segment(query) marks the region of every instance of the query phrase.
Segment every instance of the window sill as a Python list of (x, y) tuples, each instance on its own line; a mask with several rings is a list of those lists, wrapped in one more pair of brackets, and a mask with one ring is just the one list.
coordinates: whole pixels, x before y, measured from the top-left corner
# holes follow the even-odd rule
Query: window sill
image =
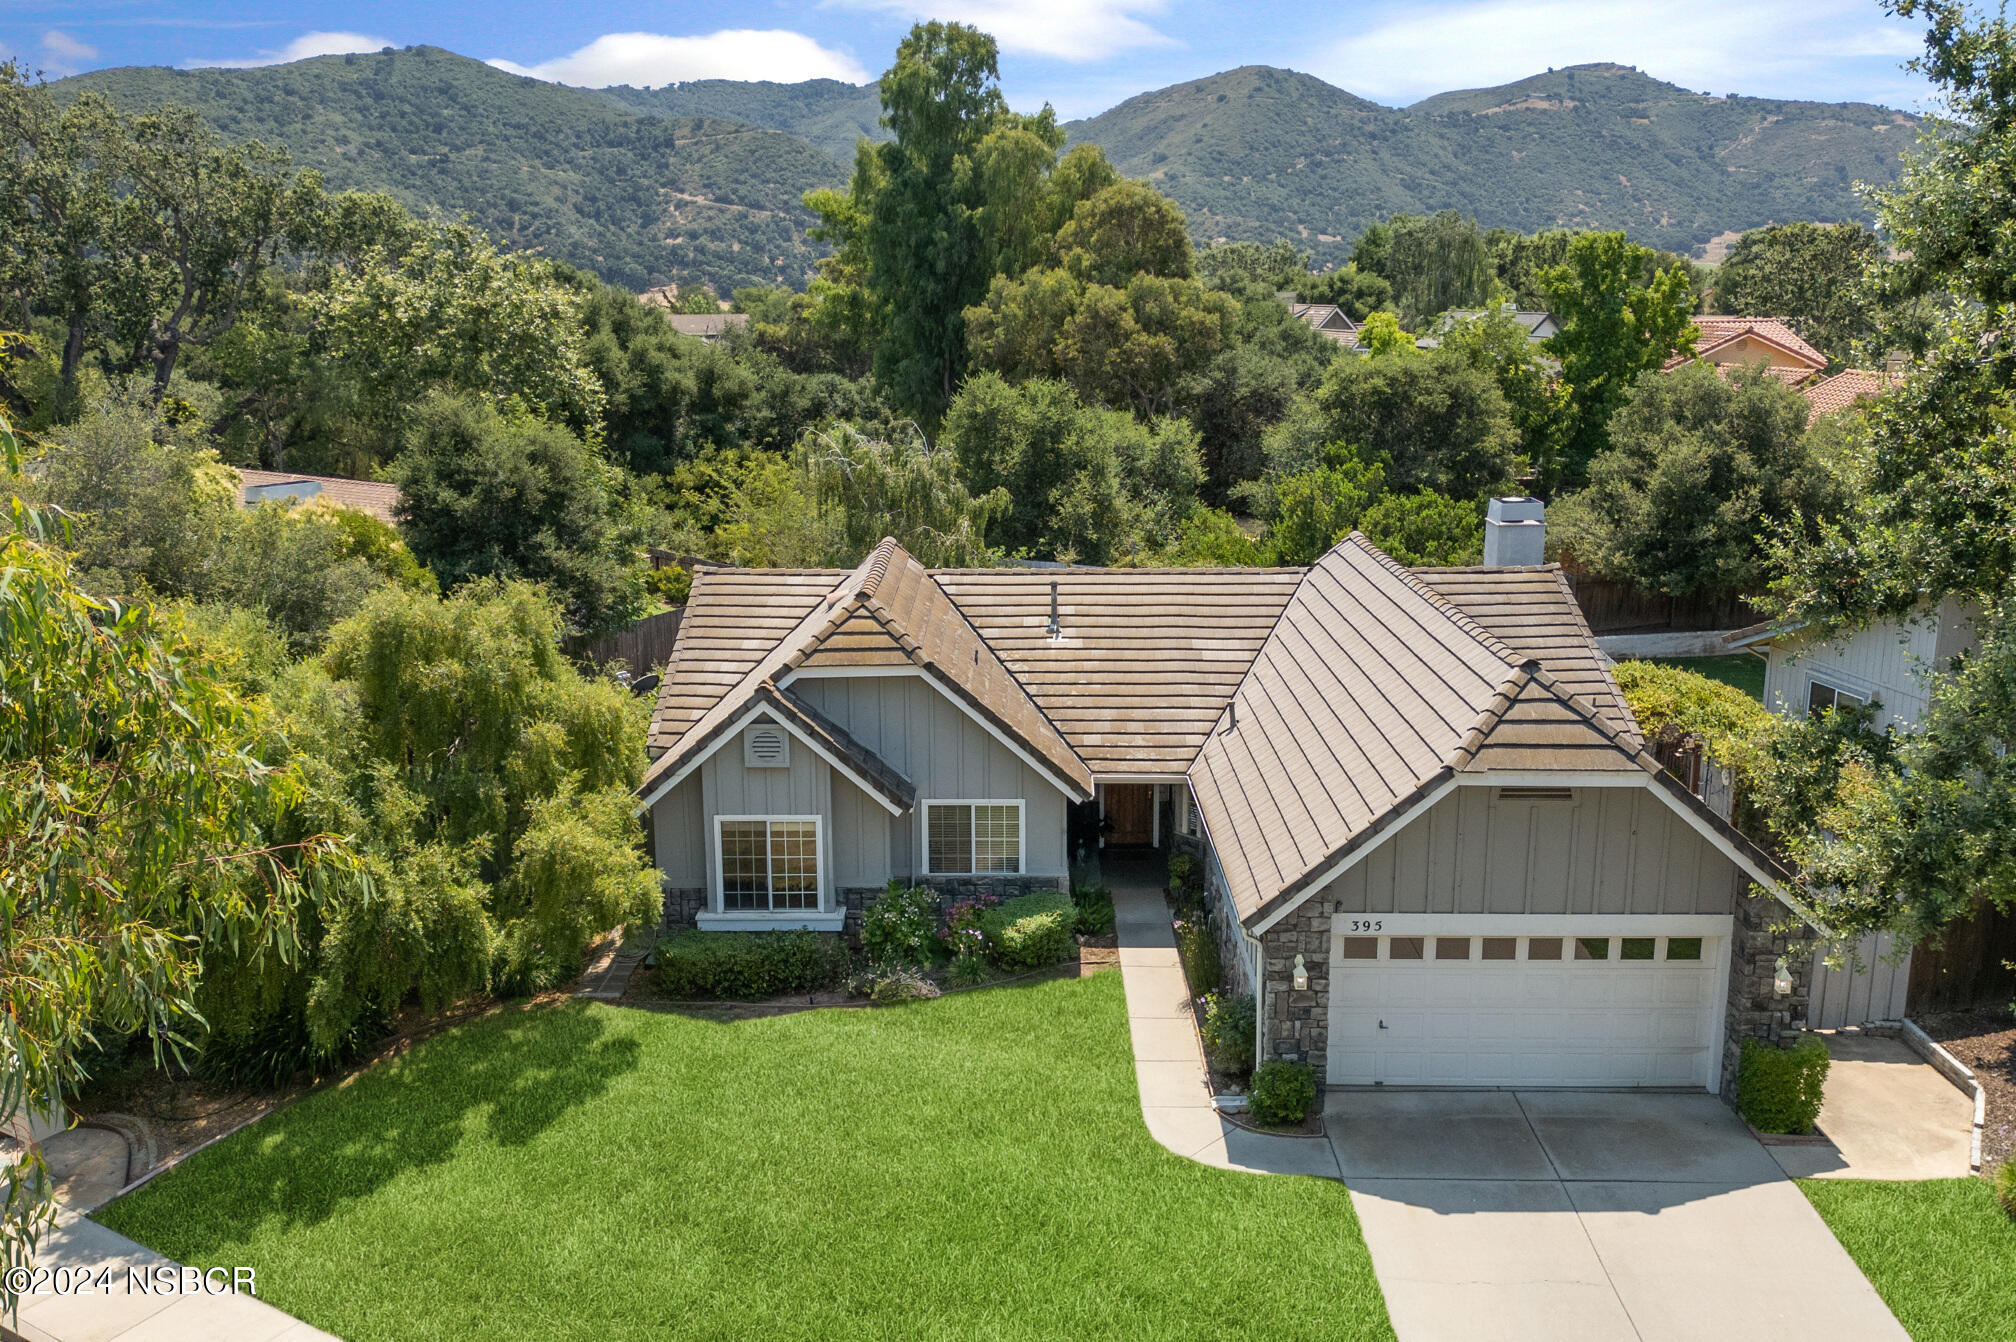
[(740, 911), (710, 911), (698, 912), (695, 925), (701, 930), (742, 931), (776, 931), (801, 929), (825, 932), (839, 932), (844, 928), (845, 910), (828, 912), (799, 910), (778, 912)]

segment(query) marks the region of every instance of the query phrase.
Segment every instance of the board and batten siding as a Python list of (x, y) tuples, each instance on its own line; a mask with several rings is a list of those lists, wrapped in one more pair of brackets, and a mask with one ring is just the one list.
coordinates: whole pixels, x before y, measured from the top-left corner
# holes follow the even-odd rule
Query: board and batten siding
[(1331, 888), (1337, 912), (1448, 914), (1727, 914), (1743, 880), (1734, 864), (1643, 787), (1577, 787), (1573, 800), (1501, 801), (1494, 786), (1461, 786), (1341, 874)]
[(1893, 725), (1906, 730), (1921, 720), (1929, 704), (1923, 674), (1973, 644), (1972, 626), (1967, 607), (1949, 599), (1933, 614), (1906, 620), (1882, 620), (1839, 638), (1819, 640), (1794, 634), (1775, 640), (1768, 657), (1764, 701), (1777, 714), (1804, 715), (1813, 678), (1856, 694), (1875, 697), (1882, 706), (1873, 723), (1878, 730)]
[[(908, 676), (808, 677), (792, 682), (790, 691), (834, 721), (913, 784), (920, 803), (932, 799), (1022, 799), (1024, 803), (1024, 875), (1065, 877), (1066, 800), (1060, 790), (920, 677)], [(888, 836), (887, 866), (878, 879), (868, 879), (870, 864), (860, 862), (861, 885), (877, 885), (893, 876), (910, 880), (921, 874), (922, 805), (903, 815), (889, 818), (885, 811), (860, 812), (862, 836), (876, 830)], [(858, 842), (842, 830), (835, 837), (844, 845)], [(852, 859), (844, 853), (839, 860), (843, 873)]]
[(1809, 994), (1808, 1025), (1816, 1029), (1836, 1029), (1873, 1022), (1901, 1020), (1906, 1014), (1911, 961), (1909, 953), (1898, 957), (1895, 939), (1890, 933), (1873, 933), (1861, 939), (1837, 969), (1822, 962), (1825, 947), (1816, 950)]
[(744, 765), (739, 732), (652, 807), (657, 862), (667, 887), (716, 889), (715, 816), (817, 815), (821, 820), (827, 860), (825, 879), (828, 890), (853, 884), (867, 862), (869, 874), (886, 868), (886, 855), (877, 852), (873, 839), (887, 813), (848, 780), (835, 776), (827, 763), (794, 739), (789, 767), (751, 768)]

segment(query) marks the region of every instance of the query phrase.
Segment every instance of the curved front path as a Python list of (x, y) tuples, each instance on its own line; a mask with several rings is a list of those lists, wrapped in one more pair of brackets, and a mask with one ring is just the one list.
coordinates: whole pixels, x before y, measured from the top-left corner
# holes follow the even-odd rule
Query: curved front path
[(1111, 884), (1136, 1073), (1145, 1122), (1151, 1135), (1169, 1150), (1203, 1164), (1251, 1172), (1341, 1177), (1329, 1140), (1256, 1133), (1223, 1120), (1212, 1107), (1207, 1075), (1168, 911), (1160, 887), (1147, 880), (1116, 874)]

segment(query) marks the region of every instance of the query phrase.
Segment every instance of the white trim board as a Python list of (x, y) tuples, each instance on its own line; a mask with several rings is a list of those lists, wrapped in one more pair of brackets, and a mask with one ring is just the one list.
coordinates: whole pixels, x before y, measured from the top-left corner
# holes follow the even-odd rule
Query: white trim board
[(739, 740), (744, 729), (760, 717), (775, 723), (827, 764), (875, 801), (892, 816), (901, 816), (907, 809), (896, 804), (839, 758), (767, 705), (758, 702), (749, 706), (740, 717), (732, 719), (715, 740), (656, 786), (636, 807), (636, 813), (641, 814), (648, 811), (674, 787), (688, 777), (731, 740)]
[[(1405, 914), (1340, 911), (1333, 916), (1333, 937), (1437, 935), (1579, 937), (1587, 936), (1628, 937), (1662, 936), (1723, 938), (1733, 935), (1732, 914), (1686, 915), (1574, 914)], [(1352, 928), (1353, 922), (1370, 924), (1363, 928)]]
[[(710, 912), (718, 916), (760, 919), (767, 925), (775, 925), (780, 918), (786, 920), (833, 912), (828, 906), (833, 892), (828, 830), (825, 817), (817, 813), (795, 814), (717, 814), (712, 817), (712, 860), (709, 886)], [(726, 909), (725, 904), (725, 880), (722, 825), (741, 822), (765, 822), (766, 885), (770, 874), (769, 824), (776, 822), (809, 823), (813, 826), (815, 845), (815, 909)]]

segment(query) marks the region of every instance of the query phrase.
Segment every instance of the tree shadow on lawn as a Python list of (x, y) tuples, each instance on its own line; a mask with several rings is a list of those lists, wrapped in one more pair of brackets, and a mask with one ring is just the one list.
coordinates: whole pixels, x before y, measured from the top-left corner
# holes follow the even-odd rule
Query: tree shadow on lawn
[[(290, 1227), (316, 1226), (350, 1200), (366, 1197), (404, 1172), (450, 1160), (466, 1137), (482, 1134), (503, 1147), (523, 1146), (573, 1109), (597, 1098), (639, 1063), (641, 1048), (634, 1037), (606, 1037), (611, 1018), (582, 1003), (512, 1007), (428, 1040), (408, 1052), (268, 1116), (108, 1207), (95, 1218), (183, 1261), (207, 1261), (220, 1249), (242, 1243), (258, 1224), (274, 1219)], [(481, 1127), (469, 1124), (482, 1111)]]

